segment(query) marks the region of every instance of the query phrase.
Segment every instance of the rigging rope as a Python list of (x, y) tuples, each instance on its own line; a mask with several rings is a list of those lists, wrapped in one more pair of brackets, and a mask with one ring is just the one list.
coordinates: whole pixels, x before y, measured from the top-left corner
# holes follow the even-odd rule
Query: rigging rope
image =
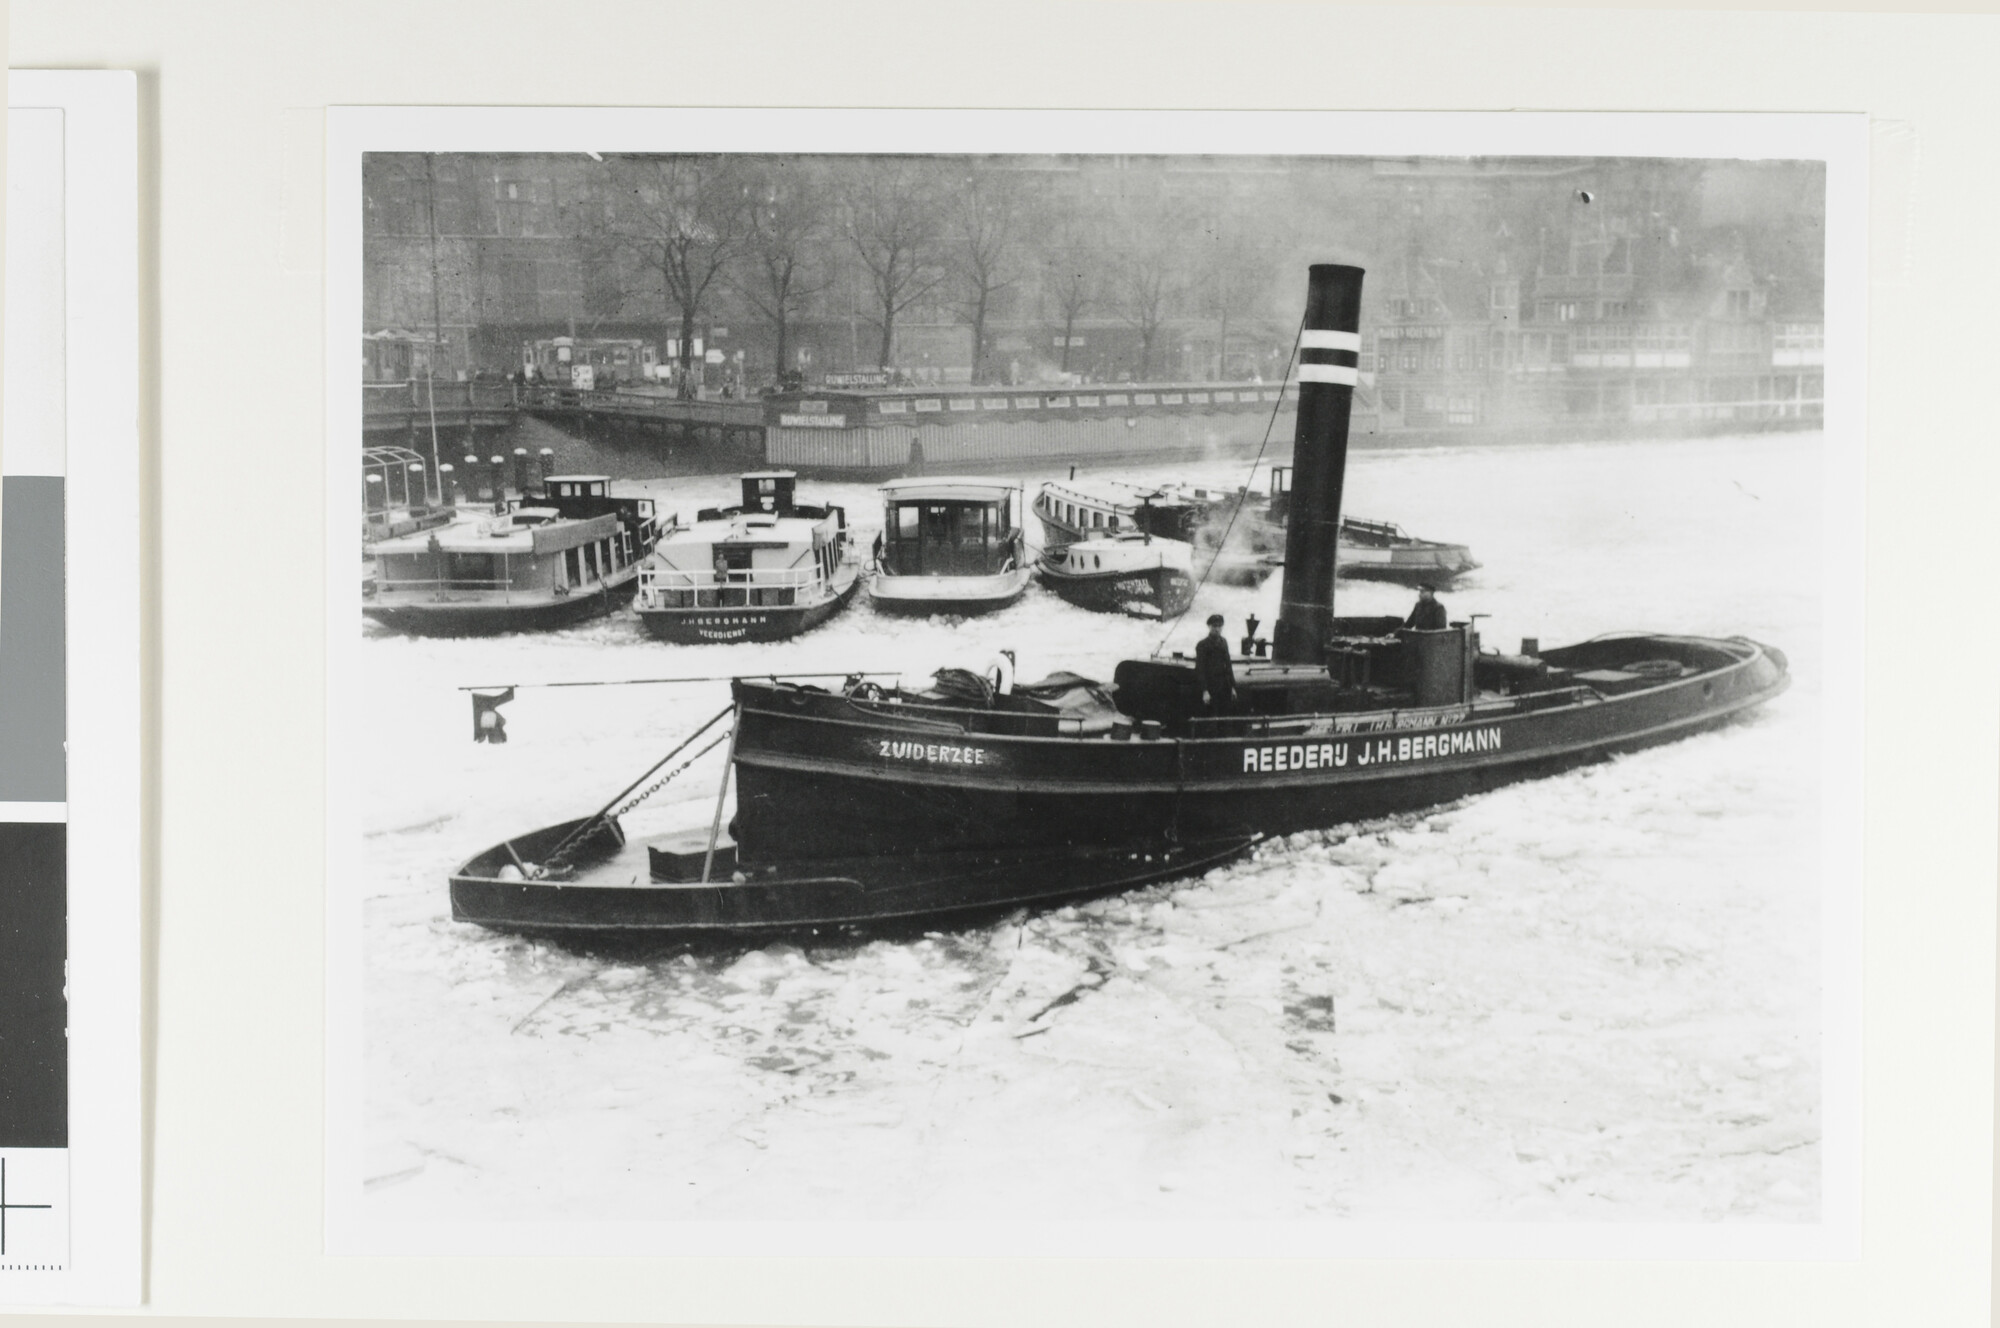
[(1280, 384), (1276, 400), (1262, 440), (1255, 456), (1240, 499), (1232, 510), (1213, 555), (1197, 580), (1186, 605), (1166, 626), (1166, 630), (1152, 652), (1153, 659), (1158, 657), (1185, 616), (1191, 610), (1200, 591), (1227, 547), (1229, 535), (1249, 498), (1249, 484), (1264, 456), (1277, 418), (1283, 407), (1291, 373), (1298, 356), (1299, 344), (1305, 326), (1306, 316), (1303, 312)]

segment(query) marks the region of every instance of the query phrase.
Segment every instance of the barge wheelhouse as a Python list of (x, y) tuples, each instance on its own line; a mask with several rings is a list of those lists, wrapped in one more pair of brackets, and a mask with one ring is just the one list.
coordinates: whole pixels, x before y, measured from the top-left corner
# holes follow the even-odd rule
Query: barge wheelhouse
[(1281, 612), (1269, 641), (1251, 623), (1233, 660), (1235, 697), (1216, 703), (1190, 657), (1123, 661), (1107, 686), (1069, 673), (1015, 686), (1010, 659), (991, 677), (945, 670), (928, 686), (882, 688), (857, 676), (835, 690), (776, 679), (736, 679), (729, 741), (737, 807), (726, 840), (712, 829), (703, 841), (629, 844), (613, 811), (528, 832), (469, 858), (450, 880), (454, 917), (497, 927), (563, 933), (637, 929), (679, 938), (828, 932), (973, 918), (1197, 873), (1273, 836), (1428, 806), (1717, 727), (1782, 693), (1790, 678), (1783, 653), (1746, 638), (1621, 632), (1550, 650), (1525, 640), (1518, 654), (1485, 652), (1468, 622), (1417, 631), (1392, 618), (1335, 617), (1335, 548), (1359, 338), (1360, 270), (1315, 266), (1301, 341), (1295, 519), (1287, 530)]
[(876, 546), (869, 596), (878, 609), (915, 614), (978, 614), (1012, 604), (1024, 592), (1031, 574), (1022, 524), (1022, 483), (1014, 480), (953, 476), (892, 480), (883, 486), (884, 526)]
[(547, 476), (541, 496), (509, 499), (498, 513), (463, 518), (443, 527), (380, 542), (374, 548), (378, 571), (373, 592), (364, 598), (364, 615), (398, 630), (425, 635), (478, 635), (559, 627), (608, 612), (632, 595), (640, 565), (659, 537), (652, 499), (611, 496), (608, 477), (597, 475)]
[(663, 537), (640, 568), (636, 608), (642, 622), (656, 638), (678, 643), (779, 640), (815, 627), (847, 606), (861, 581), (859, 562), (842, 507), (798, 504), (794, 471), (763, 471), (742, 476), (742, 502), (736, 507), (700, 510), (693, 522)]

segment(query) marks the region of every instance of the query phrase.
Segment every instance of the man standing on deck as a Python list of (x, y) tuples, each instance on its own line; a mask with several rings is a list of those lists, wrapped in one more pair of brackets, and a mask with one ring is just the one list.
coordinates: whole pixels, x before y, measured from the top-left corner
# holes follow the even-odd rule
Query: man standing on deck
[(1404, 626), (1414, 629), (1423, 630), (1443, 630), (1449, 626), (1445, 607), (1435, 597), (1435, 588), (1432, 584), (1426, 583), (1419, 586), (1419, 598)]
[(1195, 652), (1196, 673), (1202, 689), (1203, 704), (1209, 717), (1229, 714), (1233, 708), (1234, 688), (1233, 668), (1228, 644), (1223, 635), (1224, 617), (1218, 613), (1207, 618), (1208, 633), (1197, 645)]

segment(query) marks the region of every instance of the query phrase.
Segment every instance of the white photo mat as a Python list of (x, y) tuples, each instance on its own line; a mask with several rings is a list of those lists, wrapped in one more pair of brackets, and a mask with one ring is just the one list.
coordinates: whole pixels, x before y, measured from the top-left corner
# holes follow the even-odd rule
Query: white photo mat
[(1862, 677), (1858, 651), (1824, 652), (1824, 749), (1850, 755), (1827, 763), (1823, 809), (1822, 1206), (1817, 1224), (1565, 1224), (1410, 1222), (1130, 1223), (1073, 1219), (1034, 1223), (551, 1223), (535, 1219), (385, 1224), (363, 1212), (362, 882), (354, 789), (365, 768), (349, 716), (362, 701), (357, 680), (359, 597), (353, 573), (353, 441), (362, 436), (361, 393), (352, 350), (362, 332), (362, 154), (369, 152), (923, 152), (1236, 153), (1247, 139), (1269, 154), (1787, 158), (1826, 162), (1824, 639), (1859, 639), (1863, 629), (1861, 596), (1868, 185), (1866, 119), (1856, 116), (1666, 114), (677, 110), (333, 108), (327, 125), (327, 873), (326, 1250), (337, 1255), (912, 1255), (1271, 1256), (1673, 1259), (1847, 1259), (1860, 1252), (1860, 753)]

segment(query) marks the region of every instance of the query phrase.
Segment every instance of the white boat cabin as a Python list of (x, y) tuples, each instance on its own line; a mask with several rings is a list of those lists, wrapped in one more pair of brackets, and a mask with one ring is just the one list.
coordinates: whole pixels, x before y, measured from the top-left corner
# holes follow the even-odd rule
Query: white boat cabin
[(850, 535), (842, 507), (797, 504), (795, 471), (763, 471), (743, 474), (741, 505), (732, 508), (699, 510), (695, 521), (662, 540), (640, 572), (640, 610), (770, 607), (810, 604), (835, 593), (835, 582), (847, 580), (842, 565), (850, 563)]
[[(629, 580), (648, 551), (653, 520), (652, 500), (612, 498), (606, 476), (551, 476), (544, 482), (544, 497), (519, 499), (505, 513), (460, 519), (445, 527), (381, 542), (373, 550), (378, 566), (375, 597), (387, 603), (400, 594), (422, 594), (562, 595), (588, 592)], [(634, 520), (620, 521), (620, 509), (627, 509)]]
[(1179, 484), (1142, 485), (1120, 480), (1093, 478), (1044, 482), (1035, 500), (1035, 511), (1042, 520), (1051, 545), (1063, 545), (1073, 540), (1108, 537), (1138, 531), (1165, 538), (1187, 538), (1200, 524), (1202, 518), (1212, 505), (1234, 501), (1238, 495)]

